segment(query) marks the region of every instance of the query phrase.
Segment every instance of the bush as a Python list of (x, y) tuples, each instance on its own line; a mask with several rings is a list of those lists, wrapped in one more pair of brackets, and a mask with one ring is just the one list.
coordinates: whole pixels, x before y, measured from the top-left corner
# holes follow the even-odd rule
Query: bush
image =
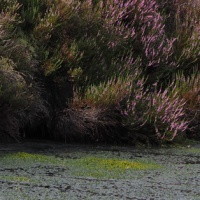
[(179, 95), (175, 93), (174, 94), (173, 96), (169, 94), (169, 90), (171, 89), (171, 85), (170, 87), (166, 89), (163, 91), (159, 90), (158, 92), (155, 92), (148, 97), (149, 99), (149, 110), (146, 114), (148, 115), (147, 120), (154, 125), (156, 133), (159, 139), (172, 140), (178, 135), (181, 134), (185, 133), (186, 130), (188, 126), (189, 121), (186, 117), (184, 110), (185, 100), (181, 99)]
[(1, 140), (13, 140), (17, 141), (22, 133), (25, 132), (25, 128), (27, 124), (31, 124), (34, 126), (39, 117), (47, 115), (47, 109), (45, 106), (44, 100), (41, 97), (41, 87), (39, 83), (35, 78), (35, 73), (39, 71), (36, 69), (37, 61), (35, 57), (34, 47), (30, 43), (30, 39), (21, 31), (19, 27), (21, 23), (19, 12), (21, 5), (17, 1), (11, 0), (9, 1), (3, 1), (1, 5), (0, 12), (1, 12), (0, 19), (0, 91), (0, 106), (2, 111), (0, 115), (1, 119), (1, 127), (0, 134)]
[(199, 1), (197, 0), (194, 1), (190, 0), (189, 1), (183, 0), (169, 1), (157, 0), (160, 7), (160, 12), (164, 15), (165, 21), (165, 26), (166, 32), (169, 38), (175, 38), (175, 41), (173, 45), (173, 59), (176, 63), (176, 67), (174, 72), (181, 70), (186, 71), (188, 75), (191, 72), (191, 67), (198, 65), (199, 69), (199, 52), (200, 43), (199, 45), (200, 39), (199, 28), (200, 20), (199, 22), (200, 16)]
[[(130, 138), (150, 138), (171, 140), (178, 134), (184, 133), (186, 129), (191, 130), (193, 126), (198, 127), (199, 115), (199, 51), (199, 6), (192, 6), (198, 2), (182, 0), (171, 1), (157, 0), (98, 0), (94, 1), (88, 0), (75, 1), (57, 0), (2, 0), (0, 8), (0, 100), (3, 110), (8, 110), (13, 123), (18, 124), (19, 129), (25, 130), (27, 126), (37, 128), (42, 120), (51, 135), (56, 138), (56, 129), (58, 137), (65, 138), (64, 131), (70, 129), (67, 124), (72, 124), (77, 130), (77, 135), (81, 134), (81, 130), (90, 135), (92, 141), (99, 140), (103, 141), (102, 137), (112, 138), (120, 136), (120, 134), (114, 134), (114, 126), (128, 129), (130, 134), (125, 137)], [(68, 97), (71, 97), (72, 81), (74, 89), (74, 98), (69, 101)], [(101, 132), (105, 128), (106, 135), (99, 135), (100, 131), (94, 131), (96, 126)], [(195, 74), (191, 70), (194, 66), (198, 69)], [(78, 120), (81, 126), (74, 123)], [(197, 133), (199, 128), (193, 128)], [(107, 134), (109, 129), (113, 134)], [(51, 126), (55, 130), (51, 133)]]
[[(135, 97), (130, 100), (129, 101), (125, 110), (124, 115), (128, 118), (125, 120), (126, 126), (127, 124), (132, 132), (133, 136), (140, 138), (144, 137), (152, 141), (162, 140), (169, 141), (173, 140), (176, 136), (180, 134), (184, 134), (187, 128), (190, 120), (186, 117), (186, 113), (184, 107), (186, 102), (182, 99), (180, 97), (177, 92), (171, 95), (171, 89), (172, 85), (171, 85), (163, 91), (158, 89), (158, 93), (156, 87), (154, 92), (143, 92), (142, 90), (138, 90)], [(176, 86), (174, 85), (173, 92)], [(138, 132), (140, 134), (138, 137)]]
[(188, 137), (198, 139), (200, 138), (199, 131), (200, 133), (200, 123), (199, 125), (200, 117), (200, 87), (199, 89), (200, 81), (200, 75), (197, 68), (195, 68), (189, 77), (184, 75), (183, 72), (180, 72), (175, 75), (174, 80), (174, 90), (170, 91), (171, 95), (175, 93), (186, 102), (184, 106), (186, 117), (189, 122), (188, 133)]

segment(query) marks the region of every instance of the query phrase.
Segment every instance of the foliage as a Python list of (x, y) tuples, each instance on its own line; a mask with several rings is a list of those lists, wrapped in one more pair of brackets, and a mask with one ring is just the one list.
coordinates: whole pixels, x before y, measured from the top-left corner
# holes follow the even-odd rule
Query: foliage
[[(33, 124), (42, 113), (46, 115), (47, 114), (47, 110), (44, 105), (44, 101), (41, 99), (40, 95), (41, 89), (39, 85), (33, 78), (35, 72), (38, 71), (35, 67), (37, 65), (37, 61), (35, 61), (35, 54), (34, 47), (30, 44), (29, 39), (19, 28), (22, 19), (20, 17), (19, 12), (21, 5), (16, 1), (3, 1), (1, 5), (0, 12), (0, 57), (0, 106), (1, 112), (0, 117), (2, 118), (1, 123), (0, 137), (3, 141), (6, 137), (6, 140), (13, 140), (18, 141), (20, 134), (20, 129), (24, 129), (24, 128), (28, 123)], [(7, 138), (6, 133), (8, 136)]]
[(189, 122), (189, 129), (188, 127), (189, 133), (189, 137), (193, 137), (194, 138), (199, 139), (200, 123), (199, 125), (200, 117), (200, 91), (199, 87), (200, 83), (200, 75), (197, 68), (193, 70), (193, 71), (189, 77), (185, 76), (182, 72), (177, 73), (174, 78), (174, 85), (175, 89), (171, 91), (170, 90), (170, 95), (174, 95), (172, 94), (177, 93), (179, 97), (180, 97), (186, 102), (184, 106), (185, 114)]
[(160, 7), (160, 11), (165, 19), (165, 27), (166, 33), (169, 38), (174, 38), (175, 40), (173, 44), (173, 60), (176, 64), (176, 68), (172, 71), (170, 76), (172, 76), (179, 71), (183, 71), (185, 75), (186, 74), (190, 76), (192, 74), (192, 70), (194, 66), (199, 70), (199, 56), (200, 48), (199, 50), (200, 44), (200, 33), (199, 28), (200, 20), (199, 22), (200, 16), (199, 1), (197, 0), (194, 1), (190, 0), (189, 1), (183, 0), (168, 1), (162, 0), (157, 0)]
[[(175, 92), (172, 96), (171, 90), (174, 91), (176, 86), (172, 89), (172, 85), (171, 85), (163, 91), (154, 85), (154, 91), (143, 91), (144, 82), (143, 84), (142, 81), (140, 87), (135, 92), (134, 97), (129, 100), (125, 109), (122, 114), (126, 116), (125, 124), (131, 129), (134, 136), (132, 137), (137, 137), (137, 132), (141, 132), (142, 129), (144, 134), (140, 133), (140, 137), (144, 137), (145, 135), (151, 138), (157, 139), (168, 140), (172, 140), (179, 134), (184, 133), (188, 126), (189, 120), (184, 118), (186, 118), (186, 114), (184, 109), (185, 101)], [(155, 131), (150, 131), (153, 129)]]
[(81, 91), (75, 91), (73, 101), (71, 105), (71, 107), (84, 107), (90, 106), (94, 107), (103, 108), (116, 107), (121, 102), (125, 99), (126, 99), (130, 96), (132, 87), (132, 81), (130, 77), (128, 78), (123, 79), (119, 77), (117, 77), (112, 79), (107, 82), (100, 83), (98, 86), (92, 85), (91, 85), (84, 91), (84, 95), (82, 98), (81, 93)]
[(169, 90), (170, 86), (163, 91), (160, 90), (149, 95), (148, 100), (149, 98), (149, 110), (146, 114), (148, 115), (147, 120), (153, 123), (158, 138), (169, 140), (173, 140), (178, 134), (184, 133), (188, 126), (189, 121), (185, 119), (185, 114), (184, 109), (185, 101), (178, 96), (176, 92), (174, 95), (169, 95)]
[[(40, 121), (45, 121), (45, 126), (49, 131), (49, 135), (55, 137), (55, 130), (58, 130), (58, 135), (65, 138), (65, 133), (60, 133), (71, 123), (78, 134), (83, 130), (91, 135), (92, 141), (99, 140), (99, 132), (106, 126), (106, 134), (100, 137), (108, 137), (108, 129), (115, 130), (112, 126), (127, 128), (134, 138), (137, 134), (171, 140), (178, 134), (182, 134), (189, 130), (198, 132), (199, 122), (199, 67), (200, 47), (199, 26), (200, 12), (198, 1), (177, 0), (173, 1), (157, 0), (79, 0), (75, 1), (57, 0), (2, 0), (0, 7), (0, 109), (4, 109), (4, 104), (8, 104), (10, 116), (17, 125), (18, 135), (20, 129), (24, 131), (28, 125), (37, 127), (41, 126)], [(72, 99), (68, 99), (66, 93), (70, 93), (73, 81), (74, 94)], [(80, 126), (75, 124), (76, 119), (80, 121)], [(112, 131), (112, 137), (117, 136)], [(195, 65), (196, 73), (192, 70)], [(86, 122), (89, 117), (89, 126)], [(114, 119), (110, 119), (113, 113)], [(2, 113), (0, 118), (4, 118)], [(71, 88), (67, 89), (68, 84)]]
[(200, 105), (199, 92), (200, 79), (200, 75), (198, 71), (198, 69), (194, 69), (192, 73), (189, 77), (184, 75), (183, 72), (181, 72), (177, 73), (173, 79), (174, 81), (173, 85), (177, 87), (175, 89), (170, 92), (172, 96), (174, 93), (178, 93), (178, 95), (186, 101), (186, 105), (188, 109), (194, 110), (196, 109), (197, 111)]

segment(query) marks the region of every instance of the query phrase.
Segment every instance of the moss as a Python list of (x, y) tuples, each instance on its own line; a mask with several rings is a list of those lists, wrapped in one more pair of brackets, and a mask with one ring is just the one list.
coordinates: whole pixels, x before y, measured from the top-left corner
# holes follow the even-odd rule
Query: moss
[(98, 166), (98, 168), (103, 168), (107, 170), (112, 170), (119, 169), (123, 170), (130, 169), (138, 170), (153, 169), (158, 168), (158, 165), (151, 163), (146, 163), (137, 161), (133, 161), (117, 159), (113, 158), (115, 159), (95, 158), (97, 157), (90, 157), (86, 158), (80, 159), (77, 161), (81, 163), (79, 164), (83, 164), (88, 167)]
[(140, 161), (134, 160), (124, 159), (105, 157), (84, 156), (83, 154), (81, 158), (74, 159), (68, 158), (62, 159), (58, 157), (39, 154), (34, 154), (22, 152), (17, 153), (5, 155), (1, 158), (1, 164), (12, 167), (14, 166), (17, 167), (22, 166), (20, 167), (25, 167), (41, 165), (47, 166), (51, 165), (59, 167), (63, 167), (66, 169), (65, 176), (87, 177), (100, 178), (121, 178), (125, 179), (130, 178), (136, 176), (135, 171), (148, 170), (152, 170), (161, 168), (161, 166), (155, 163), (150, 162), (146, 161)]
[(41, 154), (35, 154), (23, 152), (20, 152), (16, 153), (9, 154), (2, 156), (1, 161), (2, 164), (12, 166), (27, 166), (35, 164), (35, 165), (40, 164), (45, 165), (43, 164), (54, 165), (63, 165), (63, 161), (60, 159), (53, 156), (49, 156)]
[(0, 179), (3, 180), (9, 181), (22, 182), (30, 182), (30, 178), (23, 176), (18, 176), (12, 175), (14, 176), (8, 175), (10, 176), (4, 175), (2, 176), (0, 176)]
[(70, 164), (72, 167), (74, 175), (79, 176), (85, 177), (104, 178), (126, 178), (126, 179), (134, 176), (135, 175), (134, 171), (137, 170), (152, 170), (161, 168), (163, 166), (154, 163), (135, 161), (126, 160), (113, 158), (114, 159), (108, 158), (89, 157), (85, 157), (85, 158), (78, 159), (74, 161), (70, 162)]
[(52, 160), (50, 156), (48, 156), (40, 154), (34, 154), (22, 152), (18, 152), (20, 153), (10, 154), (8, 154), (7, 157), (14, 159), (29, 160), (31, 160), (43, 162), (47, 162), (51, 160)]
[(187, 153), (188, 152), (196, 154), (200, 154), (200, 149), (198, 148), (191, 148), (187, 149)]

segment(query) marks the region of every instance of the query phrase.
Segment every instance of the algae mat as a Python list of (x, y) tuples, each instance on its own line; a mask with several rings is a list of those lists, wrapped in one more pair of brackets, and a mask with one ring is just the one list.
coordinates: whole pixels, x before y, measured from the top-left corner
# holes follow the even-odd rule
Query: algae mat
[(26, 142), (22, 144), (0, 145), (0, 200), (28, 200), (47, 199), (70, 200), (77, 199), (94, 200), (103, 199), (107, 200), (130, 199), (136, 200), (157, 199), (167, 200), (174, 199), (187, 200), (200, 199), (200, 149), (198, 145), (191, 148), (136, 149), (131, 147), (96, 146), (76, 145), (67, 145), (55, 143), (40, 143)]

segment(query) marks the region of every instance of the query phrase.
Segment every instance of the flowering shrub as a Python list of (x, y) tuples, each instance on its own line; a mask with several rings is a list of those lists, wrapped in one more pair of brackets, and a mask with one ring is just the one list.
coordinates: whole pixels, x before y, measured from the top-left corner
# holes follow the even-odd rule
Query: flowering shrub
[(155, 139), (168, 140), (172, 140), (179, 134), (185, 133), (189, 123), (188, 119), (186, 119), (186, 115), (184, 107), (186, 102), (182, 99), (181, 99), (177, 93), (174, 93), (172, 97), (170, 94), (170, 87), (163, 91), (159, 90), (158, 92), (152, 92), (148, 93), (141, 90), (137, 90), (137, 95), (128, 102), (126, 109), (123, 113), (127, 116), (127, 120), (125, 122), (129, 126), (133, 133), (139, 131), (140, 129), (145, 130), (145, 126), (150, 126), (149, 131), (147, 128), (145, 133), (144, 131), (143, 135), (149, 135), (148, 131), (149, 133), (156, 133), (150, 136)]
[(148, 97), (149, 101), (149, 110), (146, 114), (148, 115), (147, 120), (151, 122), (154, 125), (156, 133), (159, 139), (173, 140), (177, 135), (185, 132), (188, 126), (189, 121), (186, 118), (185, 110), (184, 109), (185, 101), (179, 97), (175, 92), (173, 96), (169, 96), (169, 87), (162, 92), (161, 89), (159, 92), (155, 92)]
[(70, 105), (73, 107), (85, 107), (89, 106), (96, 107), (109, 108), (113, 107), (114, 108), (118, 105), (125, 99), (126, 99), (131, 95), (132, 85), (132, 80), (129, 78), (122, 79), (124, 78), (117, 77), (112, 79), (107, 82), (100, 83), (98, 86), (92, 85), (87, 88), (84, 92), (83, 96), (81, 95), (81, 91), (76, 90), (74, 94), (73, 103)]
[(196, 70), (194, 70), (190, 76), (190, 77), (185, 76), (183, 73), (179, 73), (175, 75), (174, 80), (174, 90), (170, 91), (170, 95), (174, 95), (175, 92), (176, 94), (186, 102), (184, 106), (185, 114), (186, 112), (186, 117), (189, 122), (189, 131), (188, 136), (192, 138), (198, 138), (200, 137), (199, 133), (200, 127), (199, 120), (200, 122), (200, 87), (199, 89), (200, 81), (200, 76), (197, 68)]
[[(131, 132), (145, 135), (149, 137), (148, 132), (160, 139), (172, 140), (178, 134), (185, 132), (188, 127), (198, 126), (199, 116), (199, 78), (198, 73), (194, 74), (191, 69), (194, 65), (199, 70), (200, 45), (199, 41), (199, 24), (200, 14), (199, 10), (198, 1), (186, 0), (165, 1), (161, 0), (72, 0), (1, 0), (0, 11), (0, 102), (6, 101), (11, 107), (15, 116), (21, 119), (40, 119), (42, 113), (47, 116), (47, 105), (43, 102), (48, 101), (48, 108), (52, 113), (52, 117), (47, 124), (56, 123), (52, 126), (65, 130), (63, 123), (70, 124), (69, 115), (74, 116), (72, 125), (79, 119), (81, 123), (80, 133), (83, 126), (94, 137), (95, 123), (101, 129), (106, 126), (106, 134), (115, 125), (125, 127)], [(74, 97), (67, 106), (74, 111), (66, 111), (65, 102), (68, 91), (66, 85), (70, 82), (74, 84)], [(159, 84), (152, 92), (149, 88), (155, 83)], [(85, 122), (89, 115), (90, 121), (88, 128)], [(176, 74), (178, 70), (182, 71), (185, 76)], [(110, 126), (106, 122), (106, 116), (110, 121)], [(57, 116), (57, 110), (61, 111), (61, 115)], [(53, 120), (54, 116), (59, 122)], [(20, 105), (23, 101), (27, 104)], [(99, 114), (101, 120), (97, 120)], [(106, 112), (109, 111), (109, 118)], [(78, 112), (82, 113), (79, 117)], [(115, 118), (111, 119), (112, 114)]]
[(198, 0), (181, 0), (169, 1), (157, 0), (160, 7), (161, 12), (164, 16), (165, 20), (165, 27), (166, 33), (169, 38), (176, 38), (176, 39), (173, 45), (173, 59), (177, 66), (175, 70), (172, 71), (172, 73), (176, 71), (176, 69), (187, 71), (189, 75), (192, 67), (199, 64), (200, 40), (200, 33), (199, 29), (200, 19), (200, 8)]
[[(122, 51), (126, 51), (127, 54), (131, 48), (132, 56), (135, 60), (139, 56), (141, 59), (143, 69), (147, 70), (148, 72), (152, 72), (156, 73), (157, 79), (161, 78), (167, 74), (171, 70), (176, 66), (174, 61), (172, 60), (173, 50), (173, 45), (175, 41), (175, 38), (169, 39), (165, 32), (165, 27), (164, 20), (159, 11), (159, 7), (155, 0), (145, 0), (147, 1), (137, 0), (132, 1), (130, 0), (126, 1), (120, 0), (115, 1), (107, 1), (104, 12), (105, 18), (104, 26), (104, 33), (106, 29), (110, 39), (106, 45), (113, 51), (120, 53), (118, 55), (120, 56)], [(99, 34), (99, 41), (106, 41), (104, 36), (100, 29)], [(154, 75), (150, 75), (154, 77)]]
[(130, 133), (130, 137), (132, 141), (136, 141), (142, 139), (145, 143), (149, 143), (149, 138), (148, 138), (152, 131), (148, 127), (147, 132), (144, 127), (146, 126), (146, 120), (145, 115), (148, 109), (146, 98), (146, 92), (143, 91), (144, 81), (139, 79), (136, 83), (136, 87), (133, 87), (133, 91), (131, 96), (127, 101), (125, 106), (121, 107), (121, 113), (124, 118), (123, 123), (124, 126), (127, 127)]

